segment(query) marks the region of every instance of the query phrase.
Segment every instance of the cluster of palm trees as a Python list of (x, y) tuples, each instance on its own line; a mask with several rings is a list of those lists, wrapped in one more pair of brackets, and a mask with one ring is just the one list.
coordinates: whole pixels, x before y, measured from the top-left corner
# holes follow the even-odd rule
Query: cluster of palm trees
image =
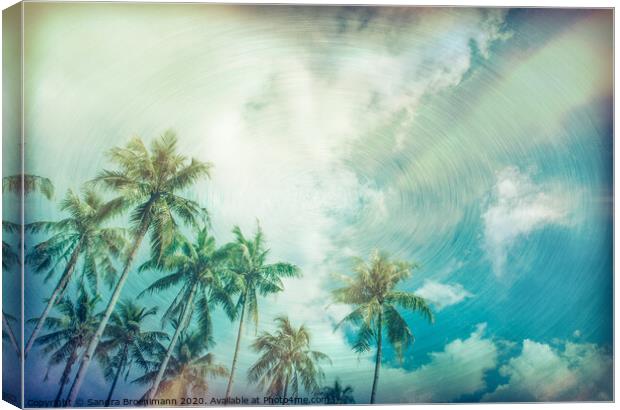
[[(244, 325), (250, 321), (258, 330), (259, 298), (284, 291), (283, 279), (302, 276), (299, 267), (287, 262), (270, 263), (264, 235), (259, 224), (253, 236), (247, 237), (238, 226), (232, 229), (234, 241), (219, 246), (209, 230), (210, 224), (208, 212), (196, 202), (183, 195), (198, 182), (210, 177), (211, 164), (178, 154), (175, 134), (167, 132), (148, 147), (137, 137), (124, 146), (110, 150), (109, 159), (115, 167), (104, 171), (86, 183), (80, 195), (69, 190), (59, 205), (65, 219), (27, 223), (24, 228), (30, 234), (47, 236), (28, 251), (25, 262), (36, 272), (45, 274), (45, 281), (56, 280), (41, 315), (31, 321), (34, 325), (23, 352), (25, 358), (35, 345), (48, 357), (50, 367), (64, 364), (56, 398), (59, 404), (68, 385), (67, 403), (74, 403), (93, 359), (97, 361), (110, 385), (106, 403), (110, 403), (121, 378), (126, 381), (135, 368), (142, 374), (130, 381), (147, 387), (143, 398), (154, 404), (159, 397), (194, 397), (207, 395), (210, 378), (227, 378), (226, 398), (232, 395)], [(414, 266), (404, 262), (393, 261), (383, 253), (375, 252), (368, 261), (356, 259), (351, 276), (342, 276), (344, 286), (333, 291), (334, 302), (352, 305), (354, 310), (340, 323), (350, 323), (356, 330), (354, 350), (361, 353), (377, 345), (375, 371), (370, 402), (374, 404), (382, 357), (383, 329), (399, 357), (413, 341), (413, 335), (399, 310), (419, 311), (432, 322), (433, 315), (425, 300), (411, 293), (394, 290), (398, 284), (409, 277)], [(259, 359), (247, 370), (248, 382), (256, 384), (270, 396), (297, 396), (303, 391), (324, 396), (327, 402), (348, 403), (353, 401), (352, 390), (336, 381), (334, 387), (321, 387), (324, 376), (320, 363), (331, 363), (328, 356), (311, 348), (311, 334), (305, 326), (295, 327), (285, 315), (275, 318), (276, 331), (260, 333), (249, 346)], [(218, 362), (210, 350), (214, 337), (212, 312), (219, 308), (232, 322), (239, 321), (230, 369)], [(26, 193), (37, 189), (51, 199), (53, 189), (46, 179), (28, 175), (3, 180), (3, 190)], [(160, 293), (170, 301), (160, 316), (162, 328), (170, 331), (148, 329), (148, 319), (158, 315), (160, 310), (139, 305), (140, 296)], [(136, 297), (121, 299), (126, 282), (137, 271), (157, 278)], [(148, 258), (137, 266), (136, 260), (146, 238), (150, 246)], [(129, 218), (128, 229), (111, 226), (114, 221), (125, 216)], [(108, 301), (102, 300), (100, 289), (103, 283), (111, 291)], [(4, 259), (12, 255), (10, 244), (3, 242)], [(75, 301), (68, 295), (70, 286), (77, 288)], [(9, 223), (2, 223), (6, 231), (15, 227)], [(105, 308), (100, 312), (97, 305), (105, 301)]]

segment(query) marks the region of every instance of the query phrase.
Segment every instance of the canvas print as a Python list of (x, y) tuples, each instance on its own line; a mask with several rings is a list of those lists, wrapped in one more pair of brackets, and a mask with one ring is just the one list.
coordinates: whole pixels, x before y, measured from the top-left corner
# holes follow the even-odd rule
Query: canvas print
[(613, 401), (613, 9), (428, 7), (40, 2), (29, 1), (3, 11), (3, 399), (20, 407), (103, 407), (601, 401)]

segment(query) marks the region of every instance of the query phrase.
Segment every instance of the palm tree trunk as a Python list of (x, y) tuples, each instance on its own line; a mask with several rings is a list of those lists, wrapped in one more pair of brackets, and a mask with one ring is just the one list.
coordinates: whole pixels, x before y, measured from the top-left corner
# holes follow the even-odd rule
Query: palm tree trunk
[(2, 321), (4, 328), (5, 328), (10, 341), (16, 352), (18, 357), (21, 357), (21, 352), (15, 336), (11, 327), (3, 312), (2, 313)]
[(155, 397), (173, 351), (180, 335), (185, 329), (191, 313), (194, 296), (198, 287), (198, 282), (195, 282), (192, 287), (181, 318), (169, 345), (165, 356), (160, 366), (152, 387), (149, 391), (147, 398), (150, 400)]
[(60, 381), (60, 385), (59, 390), (54, 401), (54, 407), (63, 407), (60, 402), (63, 390), (65, 386), (69, 380), (69, 378), (73, 365), (77, 359), (77, 348), (75, 347), (71, 353), (70, 357), (68, 359), (62, 374)]
[(38, 320), (24, 350), (24, 358), (26, 358), (44, 324), (52, 309), (60, 298), (71, 278), (77, 264), (77, 260), (82, 246), (82, 238), (74, 250), (57, 285), (49, 299), (45, 308)]
[(370, 404), (375, 404), (376, 391), (378, 383), (382, 357), (382, 309), (379, 312), (377, 323), (378, 323), (377, 338), (377, 346), (376, 361), (375, 366), (373, 383), (371, 393)]
[(287, 374), (285, 381), (284, 389), (282, 398), (286, 398), (287, 396), (289, 381), (289, 374)]
[(233, 381), (234, 376), (237, 364), (238, 354), (240, 346), (240, 341), (242, 336), (242, 332), (243, 326), (246, 307), (247, 297), (247, 290), (243, 301), (238, 332), (231, 368), (230, 374), (225, 397), (229, 398), (231, 393)]
[(104, 315), (83, 356), (80, 365), (76, 378), (70, 391), (68, 397), (68, 406), (73, 406), (93, 356), (115, 306), (119, 299), (123, 288), (128, 277), (130, 269), (136, 256), (142, 241), (148, 230), (150, 223), (150, 205), (144, 211), (145, 216), (141, 223), (136, 235), (134, 244), (129, 254), (124, 268), (106, 308)]
[(109, 407), (113, 394), (114, 391), (119, 378), (125, 365), (126, 360), (128, 352), (128, 345), (125, 345), (123, 350), (122, 357), (120, 362), (112, 384), (106, 400), (105, 403), (105, 407)]

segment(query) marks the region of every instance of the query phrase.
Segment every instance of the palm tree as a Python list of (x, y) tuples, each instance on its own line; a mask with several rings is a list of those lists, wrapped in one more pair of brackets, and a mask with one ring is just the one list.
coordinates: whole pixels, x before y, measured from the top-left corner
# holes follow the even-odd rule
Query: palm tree
[[(3, 177), (2, 180), (2, 193), (8, 192), (21, 195), (23, 191), (24, 195), (37, 191), (43, 195), (49, 200), (53, 199), (54, 191), (54, 186), (48, 178), (29, 174), (19, 174)], [(13, 249), (13, 246), (3, 238), (2, 243), (2, 265), (3, 271), (7, 271), (12, 266), (20, 263), (20, 256), (18, 252)], [(18, 345), (14, 334), (9, 323), (12, 317), (6, 315), (3, 310), (2, 316), (4, 332), (16, 350), (19, 357), (21, 357), (21, 350)], [(3, 231), (10, 233), (17, 233), (21, 235), (22, 224), (20, 224), (4, 220), (2, 222)]]
[(419, 313), (429, 321), (433, 322), (433, 314), (426, 300), (412, 293), (394, 290), (396, 286), (402, 281), (410, 278), (412, 270), (417, 266), (403, 261), (391, 261), (385, 253), (374, 251), (371, 256), (369, 263), (356, 257), (353, 267), (354, 276), (341, 276), (345, 286), (334, 290), (333, 295), (335, 302), (354, 305), (354, 310), (341, 321), (338, 326), (345, 322), (349, 322), (358, 327), (357, 340), (353, 348), (358, 353), (369, 351), (373, 340), (377, 345), (374, 375), (370, 403), (375, 403), (376, 392), (382, 357), (383, 328), (385, 327), (388, 340), (395, 350), (399, 358), (402, 358), (402, 353), (414, 340), (414, 335), (396, 307)]
[(164, 291), (181, 283), (181, 287), (162, 319), (162, 323), (173, 318), (177, 319), (179, 324), (176, 328), (149, 393), (149, 400), (155, 397), (169, 361), (181, 333), (187, 329), (196, 310), (197, 310), (199, 333), (206, 341), (212, 336), (211, 311), (211, 304), (216, 303), (222, 305), (230, 318), (234, 317), (234, 306), (223, 280), (227, 274), (227, 266), (229, 251), (227, 247), (217, 248), (215, 238), (209, 235), (206, 227), (198, 230), (196, 242), (193, 244), (181, 237), (172, 248), (179, 248), (158, 262), (153, 259), (142, 266), (141, 270), (160, 266), (171, 273), (156, 281), (144, 291), (150, 293)]
[(63, 271), (37, 322), (24, 350), (24, 356), (27, 356), (53, 307), (60, 300), (81, 258), (83, 267), (81, 274), (81, 281), (88, 281), (93, 293), (98, 293), (99, 275), (111, 287), (117, 275), (112, 259), (118, 257), (126, 244), (124, 230), (101, 226), (118, 212), (118, 203), (105, 203), (101, 197), (91, 189), (85, 189), (81, 197), (69, 189), (59, 208), (69, 214), (67, 218), (54, 222), (38, 222), (27, 224), (26, 229), (33, 234), (48, 233), (53, 235), (35, 246), (25, 260), (34, 266), (36, 272), (46, 272), (45, 282), (54, 276), (59, 265), (66, 260)]
[(156, 331), (147, 331), (143, 329), (145, 320), (150, 316), (155, 315), (158, 309), (156, 307), (149, 309), (140, 306), (129, 299), (120, 303), (116, 310), (112, 315), (104, 333), (104, 338), (98, 346), (97, 352), (104, 369), (105, 378), (112, 381), (112, 383), (105, 404), (108, 407), (121, 374), (126, 371), (125, 379), (127, 379), (131, 366), (135, 364), (145, 371), (149, 371), (149, 362), (148, 357), (156, 352), (162, 341), (168, 338), (167, 333)]
[(271, 396), (287, 397), (289, 386), (291, 387), (293, 396), (298, 396), (300, 384), (308, 393), (316, 393), (319, 388), (319, 382), (325, 377), (319, 365), (320, 360), (325, 360), (331, 362), (328, 356), (323, 353), (310, 349), (310, 334), (307, 328), (303, 325), (298, 328), (293, 327), (288, 318), (284, 316), (280, 316), (275, 319), (277, 329), (275, 333), (264, 332), (252, 342), (251, 349), (255, 352), (262, 354), (256, 363), (249, 369), (248, 378), (251, 383), (258, 383), (261, 388), (266, 388), (266, 393)]
[(211, 165), (192, 158), (188, 162), (187, 158), (177, 153), (177, 138), (172, 132), (166, 132), (161, 138), (154, 141), (149, 151), (139, 138), (134, 138), (123, 148), (115, 148), (110, 151), (109, 157), (119, 168), (115, 170), (104, 170), (93, 182), (118, 193), (118, 197), (113, 200), (132, 210), (130, 218), (132, 224), (133, 242), (130, 248), (120, 277), (109, 300), (101, 322), (82, 359), (76, 380), (69, 393), (69, 402), (74, 403), (100, 339), (124, 287), (136, 255), (145, 236), (150, 230), (151, 236), (151, 249), (154, 257), (161, 258), (164, 250), (170, 245), (178, 227), (175, 215), (190, 226), (196, 226), (200, 216), (205, 216), (207, 212), (195, 202), (176, 194), (189, 188), (200, 179), (209, 176)]
[(3, 177), (2, 182), (2, 192), (9, 192), (21, 194), (23, 189), (23, 194), (26, 195), (33, 192), (39, 192), (49, 200), (53, 199), (54, 193), (54, 187), (50, 179), (32, 174), (17, 174), (19, 175), (14, 175)]
[(34, 343), (43, 347), (43, 352), (50, 355), (48, 365), (52, 367), (64, 362), (65, 366), (60, 379), (60, 387), (55, 399), (55, 403), (59, 402), (65, 386), (69, 380), (72, 368), (79, 356), (79, 352), (86, 344), (96, 329), (100, 315), (94, 314), (99, 297), (91, 297), (86, 289), (82, 285), (78, 292), (78, 299), (74, 302), (67, 298), (63, 298), (54, 307), (60, 314), (60, 316), (48, 316), (44, 323), (45, 328), (49, 330), (49, 333), (39, 336)]
[(353, 395), (353, 388), (350, 386), (343, 387), (339, 380), (336, 379), (333, 386), (325, 386), (320, 390), (319, 394), (324, 400), (326, 404), (354, 404), (355, 402)]
[[(209, 387), (207, 378), (228, 377), (228, 370), (223, 366), (215, 362), (214, 354), (206, 352), (210, 343), (205, 343), (204, 335), (199, 332), (182, 332), (171, 356), (158, 392), (159, 396), (165, 394), (171, 397), (203, 397), (208, 393)], [(159, 371), (154, 370), (133, 381), (143, 385), (152, 385)], [(162, 351), (161, 360), (165, 353)], [(151, 388), (146, 395), (153, 389)]]
[(240, 315), (238, 332), (229, 379), (226, 392), (226, 398), (229, 398), (231, 394), (245, 318), (251, 317), (257, 329), (258, 323), (258, 294), (264, 296), (280, 292), (285, 289), (281, 278), (300, 277), (301, 273), (300, 269), (293, 264), (282, 262), (270, 264), (265, 263), (270, 249), (265, 249), (265, 241), (263, 232), (259, 224), (253, 238), (247, 239), (238, 226), (234, 227), (233, 232), (235, 241), (232, 247), (231, 267), (235, 280), (235, 291), (240, 293), (236, 306), (235, 311), (241, 311)]

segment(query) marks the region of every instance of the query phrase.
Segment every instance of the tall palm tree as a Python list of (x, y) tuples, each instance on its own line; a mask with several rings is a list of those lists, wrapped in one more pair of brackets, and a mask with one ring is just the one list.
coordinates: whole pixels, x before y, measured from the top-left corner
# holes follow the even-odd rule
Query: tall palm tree
[(62, 297), (64, 292), (72, 278), (80, 260), (82, 261), (81, 281), (88, 281), (93, 293), (98, 293), (99, 275), (111, 288), (117, 275), (117, 271), (112, 261), (119, 256), (126, 244), (124, 229), (104, 227), (103, 224), (118, 213), (119, 202), (106, 202), (91, 189), (85, 189), (81, 197), (71, 190), (67, 192), (59, 208), (70, 215), (66, 219), (52, 222), (36, 222), (27, 224), (25, 228), (33, 234), (46, 233), (52, 234), (49, 238), (36, 245), (25, 260), (34, 266), (36, 272), (46, 272), (45, 282), (54, 276), (59, 266), (65, 261), (64, 269), (37, 322), (24, 350), (24, 356), (27, 356), (53, 307)]
[(355, 402), (353, 395), (353, 388), (350, 386), (343, 387), (339, 380), (336, 379), (333, 386), (325, 386), (320, 390), (319, 395), (325, 400), (325, 404), (354, 404)]
[[(171, 397), (204, 397), (208, 392), (209, 388), (208, 379), (228, 376), (228, 371), (224, 366), (216, 363), (213, 353), (207, 353), (209, 343), (205, 343), (204, 335), (199, 332), (182, 332), (171, 356), (158, 392), (158, 397), (164, 395)], [(158, 374), (158, 370), (151, 370), (133, 382), (144, 385), (152, 385)], [(161, 360), (166, 352), (162, 351)]]
[(323, 360), (331, 362), (328, 356), (321, 352), (310, 350), (310, 334), (307, 328), (303, 325), (296, 329), (286, 316), (280, 316), (275, 319), (277, 329), (275, 333), (264, 332), (250, 345), (253, 351), (261, 354), (257, 362), (249, 369), (248, 378), (251, 383), (258, 383), (261, 388), (265, 388), (268, 395), (286, 397), (290, 385), (292, 396), (298, 396), (300, 385), (309, 393), (316, 393), (324, 375), (318, 363)]
[(212, 336), (211, 311), (211, 305), (215, 303), (222, 305), (230, 318), (234, 317), (234, 305), (225, 287), (228, 272), (227, 267), (229, 252), (227, 247), (217, 248), (215, 238), (209, 235), (206, 227), (198, 231), (196, 240), (193, 244), (179, 236), (178, 243), (171, 246), (179, 250), (173, 250), (169, 256), (164, 256), (161, 262), (151, 260), (142, 266), (141, 270), (160, 266), (171, 273), (156, 281), (142, 293), (149, 293), (165, 291), (174, 286), (182, 284), (176, 296), (162, 318), (162, 323), (172, 318), (177, 319), (178, 325), (171, 340), (148, 395), (149, 400), (155, 397), (177, 342), (182, 332), (186, 331), (191, 322), (192, 316), (197, 312), (199, 333), (206, 341)]
[[(2, 193), (8, 192), (19, 195), (26, 195), (33, 192), (39, 192), (49, 200), (53, 199), (54, 193), (54, 186), (48, 178), (29, 174), (20, 174), (7, 176), (2, 178)], [(18, 251), (7, 241), (5, 241), (3, 235), (2, 246), (2, 265), (3, 271), (6, 271), (16, 264), (20, 264), (20, 256)], [(12, 344), (16, 350), (19, 357), (21, 357), (21, 350), (18, 345), (14, 334), (10, 325), (11, 317), (3, 312), (2, 313), (3, 327), (4, 331)], [(3, 231), (9, 233), (17, 233), (21, 235), (22, 224), (4, 220), (2, 222)]]
[(189, 160), (177, 152), (177, 138), (172, 132), (167, 132), (159, 139), (153, 141), (150, 152), (139, 138), (134, 138), (124, 148), (114, 148), (109, 153), (110, 160), (119, 168), (115, 170), (104, 170), (93, 182), (117, 193), (118, 197), (112, 200), (132, 209), (130, 218), (132, 225), (133, 243), (130, 247), (122, 272), (110, 297), (101, 322), (82, 359), (76, 380), (69, 393), (69, 402), (74, 403), (100, 339), (124, 287), (142, 241), (149, 231), (151, 235), (151, 250), (154, 257), (160, 258), (172, 241), (178, 227), (175, 215), (188, 225), (195, 226), (207, 212), (196, 203), (177, 194), (189, 188), (203, 177), (208, 177), (211, 165), (194, 159)]
[(45, 328), (49, 330), (49, 333), (39, 336), (34, 343), (43, 347), (43, 352), (50, 355), (48, 363), (51, 368), (64, 362), (65, 365), (59, 382), (60, 386), (55, 399), (56, 404), (61, 399), (62, 393), (69, 379), (71, 371), (79, 356), (80, 352), (95, 331), (100, 315), (95, 313), (96, 306), (99, 301), (98, 297), (92, 297), (82, 285), (78, 292), (78, 299), (74, 302), (68, 298), (63, 298), (53, 307), (61, 316), (48, 316), (44, 323)]
[(143, 329), (145, 320), (150, 316), (156, 315), (158, 309), (156, 307), (149, 309), (138, 305), (129, 299), (120, 303), (110, 318), (110, 322), (106, 328), (103, 338), (97, 349), (98, 356), (103, 365), (105, 377), (112, 382), (105, 404), (108, 407), (121, 374), (125, 372), (125, 381), (133, 364), (138, 366), (144, 371), (149, 371), (149, 361), (148, 357), (156, 352), (161, 342), (168, 338), (167, 333), (156, 331), (147, 331)]
[(282, 282), (282, 278), (302, 276), (299, 268), (293, 264), (282, 262), (267, 264), (267, 257), (270, 250), (265, 248), (265, 238), (259, 224), (254, 237), (249, 239), (245, 237), (238, 226), (234, 227), (233, 232), (235, 239), (231, 259), (231, 269), (235, 278), (235, 289), (240, 295), (236, 304), (236, 311), (240, 311), (239, 325), (238, 332), (229, 379), (226, 392), (226, 398), (230, 397), (237, 363), (244, 322), (246, 316), (253, 319), (256, 328), (258, 324), (258, 294), (263, 296), (283, 291), (284, 287)]
[(395, 290), (397, 284), (411, 277), (412, 270), (417, 266), (407, 262), (390, 260), (387, 254), (375, 251), (371, 255), (369, 262), (356, 257), (353, 267), (354, 276), (340, 276), (345, 286), (334, 290), (332, 294), (335, 302), (353, 305), (355, 309), (338, 324), (348, 322), (358, 327), (357, 340), (353, 347), (356, 352), (360, 353), (369, 351), (373, 340), (377, 346), (374, 375), (370, 403), (375, 403), (376, 392), (382, 357), (383, 327), (387, 332), (387, 339), (394, 348), (398, 356), (402, 359), (402, 352), (414, 342), (414, 337), (408, 325), (397, 308), (418, 312), (432, 324), (433, 314), (426, 300), (412, 293)]

